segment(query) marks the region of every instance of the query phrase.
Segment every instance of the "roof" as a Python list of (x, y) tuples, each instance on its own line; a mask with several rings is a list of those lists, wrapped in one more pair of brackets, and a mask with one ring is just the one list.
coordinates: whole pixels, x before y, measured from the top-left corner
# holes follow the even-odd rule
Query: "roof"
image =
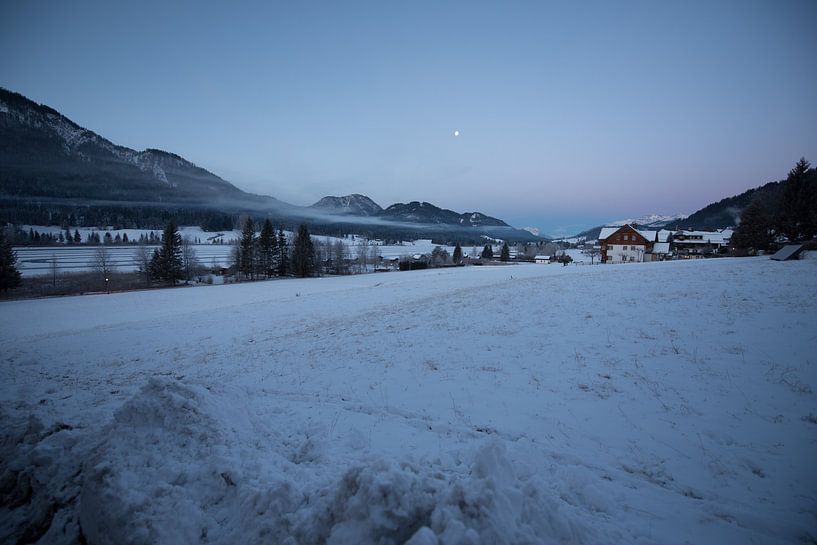
[(621, 228), (622, 227), (603, 227), (600, 232), (598, 239), (601, 240), (609, 238), (609, 237)]
[(788, 245), (784, 246), (774, 254), (771, 257), (772, 260), (781, 261), (789, 260), (793, 259), (797, 259), (799, 255), (802, 251), (804, 249), (804, 245), (800, 244), (800, 245), (794, 244), (796, 245)]
[(659, 242), (654, 244), (652, 252), (655, 254), (670, 254), (670, 242)]
[(673, 232), (665, 229), (662, 229), (658, 231), (657, 236), (657, 242), (661, 243), (668, 242), (669, 239)]
[(546, 259), (548, 260), (552, 257), (549, 255), (537, 255), (533, 258), (536, 260), (541, 260)]
[(624, 228), (628, 228), (637, 232), (648, 241), (652, 242), (656, 240), (657, 232), (652, 230), (642, 230), (633, 228), (631, 225), (622, 225), (624, 226), (602, 227), (598, 239), (600, 241), (608, 238), (618, 231)]
[[(728, 244), (733, 232), (730, 228), (718, 231), (679, 230), (675, 232), (675, 242), (685, 244), (711, 244), (724, 245)], [(699, 239), (685, 239), (692, 236), (697, 237), (702, 237)]]

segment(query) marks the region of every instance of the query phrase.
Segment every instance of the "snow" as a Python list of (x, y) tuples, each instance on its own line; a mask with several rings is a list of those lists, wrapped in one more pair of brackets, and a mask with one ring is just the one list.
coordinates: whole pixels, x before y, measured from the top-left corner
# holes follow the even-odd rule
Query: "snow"
[[(605, 240), (620, 229), (623, 226), (617, 226), (615, 227), (603, 227), (600, 232), (598, 240)], [(656, 238), (659, 232), (652, 230), (645, 230), (637, 229), (636, 232), (637, 232), (648, 241), (652, 242), (656, 241)]]
[(797, 543), (815, 540), (817, 337), (817, 259), (778, 263), (764, 257), (637, 264), (627, 267), (475, 267), (331, 278), (277, 281), (0, 303), (0, 542), (79, 543), (80, 527), (86, 543), (410, 543), (414, 545), (468, 543)]
[(690, 214), (659, 215), (661, 214), (649, 214), (641, 217), (614, 221), (608, 224), (612, 226), (619, 226), (636, 224), (646, 226), (660, 226), (677, 221), (686, 219)]
[[(79, 272), (93, 270), (98, 246), (84, 245), (55, 245), (46, 246), (15, 246), (18, 259), (18, 266), (24, 277), (51, 274), (51, 259), (57, 259), (58, 272)], [(196, 226), (186, 226), (178, 228), (183, 237), (193, 241), (198, 240), (203, 243), (192, 246), (200, 263), (205, 266), (228, 266), (231, 262), (231, 243), (241, 240), (241, 232), (237, 230), (207, 232)], [(429, 256), (437, 245), (427, 238), (386, 246), (380, 241), (369, 241), (375, 246), (378, 254), (385, 259), (401, 258), (421, 254)], [(106, 247), (118, 272), (132, 272), (138, 269), (138, 245), (113, 246)], [(148, 236), (152, 230), (140, 229), (101, 230), (92, 228), (71, 228), (71, 234), (77, 229), (83, 241), (93, 232), (99, 232), (102, 239), (109, 232), (112, 238), (126, 234), (131, 241), (138, 241), (141, 234)], [(355, 235), (343, 238), (312, 234), (313, 239), (326, 244), (333, 244), (339, 240), (349, 248), (351, 258), (357, 258), (357, 249), (366, 239)], [(23, 225), (23, 231), (32, 229), (42, 233), (51, 233), (55, 235), (65, 231), (56, 226), (43, 226)], [(454, 246), (440, 245), (449, 255), (453, 254)], [(162, 232), (153, 230), (154, 235), (161, 238)], [(290, 239), (295, 235), (291, 232), (283, 231)]]

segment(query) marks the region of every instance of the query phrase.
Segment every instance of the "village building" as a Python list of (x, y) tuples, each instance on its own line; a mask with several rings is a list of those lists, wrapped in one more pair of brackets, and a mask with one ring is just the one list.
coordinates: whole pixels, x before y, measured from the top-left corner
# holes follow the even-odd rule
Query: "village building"
[(652, 254), (658, 232), (647, 230), (638, 230), (629, 224), (618, 227), (603, 227), (599, 236), (599, 241), (601, 248), (601, 263), (628, 263), (648, 261), (652, 261)]
[(675, 253), (678, 258), (685, 259), (702, 258), (708, 256), (725, 253), (728, 249), (733, 231), (729, 228), (716, 231), (680, 230), (673, 233), (672, 238), (672, 243)]
[(606, 263), (624, 263), (699, 258), (723, 254), (727, 252), (733, 231), (732, 229), (723, 229), (715, 231), (685, 230), (672, 231), (664, 229), (657, 231), (638, 229), (630, 224), (619, 227), (603, 227), (598, 239), (601, 246), (601, 262)]

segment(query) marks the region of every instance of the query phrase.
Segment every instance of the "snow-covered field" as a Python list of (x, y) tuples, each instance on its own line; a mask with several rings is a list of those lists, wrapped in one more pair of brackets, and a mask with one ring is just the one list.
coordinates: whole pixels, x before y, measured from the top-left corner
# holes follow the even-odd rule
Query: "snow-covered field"
[[(93, 270), (98, 246), (51, 245), (47, 246), (15, 246), (20, 272), (26, 277), (47, 275), (53, 271), (52, 261), (56, 261), (57, 273), (69, 273)], [(185, 226), (180, 228), (181, 235), (188, 240), (202, 242), (193, 246), (199, 261), (205, 266), (228, 266), (231, 262), (231, 243), (240, 240), (242, 234), (237, 230), (213, 232), (207, 232), (196, 226)], [(377, 245), (377, 253), (386, 260), (419, 254), (429, 255), (437, 245), (430, 240), (416, 240), (394, 245), (384, 245), (377, 241), (371, 243)], [(138, 269), (138, 246), (114, 246), (106, 248), (117, 272), (132, 272)], [(105, 233), (110, 233), (112, 238), (127, 234), (130, 241), (138, 241), (141, 235), (149, 236), (152, 230), (138, 229), (100, 230), (89, 228), (70, 228), (72, 234), (76, 229), (84, 242), (88, 235), (95, 232), (104, 237)], [(355, 235), (344, 238), (316, 235), (312, 235), (314, 239), (326, 244), (332, 244), (339, 240), (348, 246), (350, 257), (357, 257), (357, 247), (365, 240)], [(57, 226), (43, 226), (23, 225), (24, 232), (30, 229), (43, 233), (58, 235), (63, 231)], [(481, 253), (482, 247), (463, 247), (463, 254), (478, 257)], [(452, 255), (454, 246), (440, 246)], [(498, 255), (501, 247), (494, 245), (494, 251)], [(154, 235), (161, 237), (162, 232), (153, 230)], [(290, 239), (295, 235), (287, 230), (286, 234)], [(221, 243), (212, 244), (213, 240)]]
[(106, 543), (469, 544), (518, 543), (814, 543), (817, 528), (817, 261), (779, 263), (761, 258), (588, 267), (535, 266), (479, 267), (270, 282), (0, 303), (0, 399), (3, 437), (0, 446), (0, 542), (78, 543)]

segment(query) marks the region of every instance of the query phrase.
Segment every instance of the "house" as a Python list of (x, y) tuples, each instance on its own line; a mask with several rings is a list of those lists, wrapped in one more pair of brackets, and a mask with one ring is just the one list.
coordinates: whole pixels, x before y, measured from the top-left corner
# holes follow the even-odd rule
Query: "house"
[(601, 248), (601, 263), (621, 263), (640, 262), (652, 260), (651, 255), (658, 235), (657, 231), (639, 230), (629, 224), (618, 227), (603, 227), (599, 236), (599, 241)]
[(662, 261), (666, 260), (671, 259), (673, 254), (670, 242), (656, 242), (653, 246), (652, 252), (649, 254), (651, 257), (651, 261)]
[(672, 238), (672, 245), (677, 256), (683, 259), (700, 258), (717, 254), (722, 254), (727, 251), (733, 232), (731, 229), (723, 229), (716, 231), (684, 230), (679, 230), (673, 233)]
[(551, 260), (551, 256), (549, 255), (536, 255), (534, 258), (535, 263), (540, 264), (549, 264)]

